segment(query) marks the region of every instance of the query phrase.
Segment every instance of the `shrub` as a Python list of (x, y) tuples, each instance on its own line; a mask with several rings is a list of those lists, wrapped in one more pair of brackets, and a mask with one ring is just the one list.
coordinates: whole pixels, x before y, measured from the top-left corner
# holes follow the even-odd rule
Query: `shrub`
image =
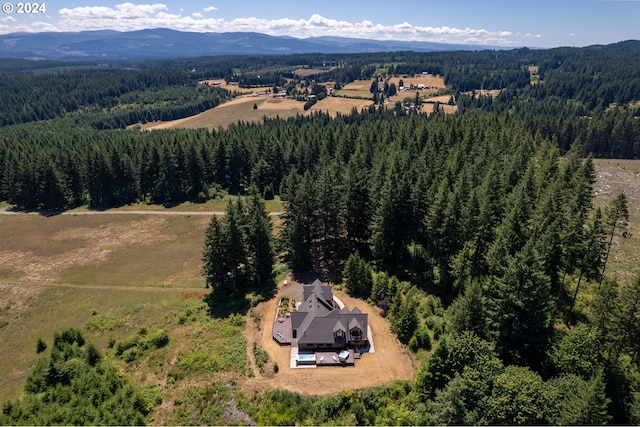
[(88, 331), (102, 332), (106, 331), (110, 331), (124, 325), (124, 321), (120, 319), (111, 316), (105, 315), (99, 315), (95, 314), (86, 322), (85, 329)]
[(46, 343), (41, 339), (43, 338), (38, 338), (36, 346), (36, 353), (42, 353), (47, 347)]
[(229, 320), (231, 325), (238, 327), (242, 327), (244, 326), (246, 322), (242, 315), (238, 314), (240, 313), (236, 313), (229, 316)]
[(141, 328), (138, 333), (119, 342), (115, 346), (116, 352), (116, 356), (129, 363), (134, 361), (143, 356), (147, 351), (160, 348), (166, 346), (169, 342), (169, 338), (168, 331), (164, 329), (160, 329), (150, 332), (145, 328)]
[(255, 358), (256, 364), (258, 367), (261, 373), (264, 374), (264, 368), (265, 364), (269, 361), (268, 353), (258, 346), (256, 342), (253, 342), (253, 353)]
[(418, 328), (413, 335), (410, 340), (408, 345), (411, 351), (416, 352), (420, 349), (423, 349), (428, 351), (432, 349), (432, 344), (430, 336), (427, 327), (423, 325)]

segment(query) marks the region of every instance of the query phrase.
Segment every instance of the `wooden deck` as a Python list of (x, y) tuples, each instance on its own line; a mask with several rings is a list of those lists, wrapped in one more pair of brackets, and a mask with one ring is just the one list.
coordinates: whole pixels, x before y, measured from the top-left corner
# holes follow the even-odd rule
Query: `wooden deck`
[(351, 349), (349, 349), (349, 355), (345, 361), (341, 361), (338, 356), (338, 352), (332, 351), (334, 352), (316, 352), (316, 366), (354, 366), (355, 362), (354, 351)]
[(278, 317), (274, 323), (272, 329), (272, 336), (275, 341), (282, 345), (290, 345), (295, 341), (292, 337), (291, 332), (292, 334), (291, 317)]

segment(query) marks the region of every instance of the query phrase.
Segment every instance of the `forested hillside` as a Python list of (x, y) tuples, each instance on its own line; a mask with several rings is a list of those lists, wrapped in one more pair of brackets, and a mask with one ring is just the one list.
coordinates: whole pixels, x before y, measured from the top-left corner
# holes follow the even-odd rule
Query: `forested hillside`
[[(202, 202), (227, 194), (250, 194), (262, 236), (271, 234), (259, 196), (280, 195), (285, 208), (276, 244), (279, 255), (297, 273), (320, 271), (381, 310), (401, 342), (413, 352), (421, 366), (415, 381), (317, 399), (277, 390), (237, 398), (242, 409), (259, 423), (358, 424), (591, 424), (640, 423), (640, 271), (630, 283), (618, 283), (606, 270), (614, 242), (630, 221), (626, 195), (618, 194), (605, 208), (594, 208), (594, 157), (640, 157), (640, 42), (626, 42), (615, 45), (572, 49), (342, 55), (296, 55), (281, 57), (205, 58), (70, 69), (47, 63), (34, 71), (21, 62), (8, 62), (1, 77), (0, 200), (21, 209), (63, 210), (81, 206), (105, 208), (140, 202), (171, 206), (185, 201)], [(199, 82), (212, 76), (250, 87), (265, 77), (269, 86), (280, 86), (293, 79), (334, 83), (424, 72), (443, 75), (450, 95), (459, 107), (457, 115), (410, 113), (384, 104), (337, 117), (319, 113), (287, 119), (264, 119), (262, 123), (239, 122), (224, 129), (140, 131), (126, 126), (150, 120), (177, 118), (217, 105), (235, 94)], [(238, 260), (224, 247), (214, 245), (242, 221), (213, 220), (206, 242), (206, 253), (226, 256), (224, 265), (206, 265), (207, 285), (238, 295), (238, 268), (253, 258), (250, 281), (262, 286), (274, 276), (260, 270), (257, 253)], [(319, 69), (303, 78), (292, 72), (299, 67)], [(229, 203), (227, 213), (232, 216), (243, 210)], [(487, 89), (501, 91), (493, 96), (484, 94)], [(10, 417), (14, 406), (3, 408)]]

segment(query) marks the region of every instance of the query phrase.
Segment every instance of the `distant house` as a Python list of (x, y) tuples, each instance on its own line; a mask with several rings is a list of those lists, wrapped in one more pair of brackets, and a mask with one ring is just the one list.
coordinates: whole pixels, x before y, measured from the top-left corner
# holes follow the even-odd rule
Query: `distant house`
[[(286, 336), (282, 332), (274, 331), (274, 338), (279, 342), (292, 344), (296, 343), (300, 350), (330, 351), (350, 348), (359, 349), (368, 345), (368, 315), (363, 313), (356, 307), (352, 310), (338, 307), (333, 298), (332, 288), (316, 280), (313, 284), (304, 286), (303, 291), (303, 301), (299, 306), (296, 311), (291, 313), (287, 319), (287, 329), (290, 320), (290, 329), (286, 334), (287, 339), (280, 339)], [(273, 328), (284, 328), (285, 326), (281, 320), (277, 319)]]

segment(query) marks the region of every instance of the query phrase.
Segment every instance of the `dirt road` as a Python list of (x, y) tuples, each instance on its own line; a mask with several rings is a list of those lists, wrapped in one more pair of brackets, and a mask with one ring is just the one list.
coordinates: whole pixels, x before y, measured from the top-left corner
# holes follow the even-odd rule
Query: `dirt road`
[[(6, 208), (4, 209), (0, 209), (0, 214), (5, 215), (40, 215), (46, 217), (62, 215), (72, 216), (81, 215), (174, 215), (193, 216), (197, 215), (220, 216), (226, 214), (222, 211), (182, 211), (160, 210), (116, 210), (94, 211), (74, 211), (68, 212), (46, 211), (16, 211)], [(269, 216), (278, 216), (283, 214), (285, 212), (270, 212)]]

